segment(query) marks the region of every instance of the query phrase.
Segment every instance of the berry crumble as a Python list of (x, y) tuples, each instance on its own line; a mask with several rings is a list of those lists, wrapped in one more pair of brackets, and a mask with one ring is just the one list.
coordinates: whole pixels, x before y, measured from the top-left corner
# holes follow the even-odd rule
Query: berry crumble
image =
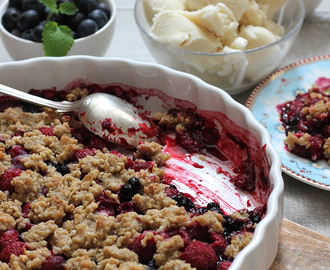
[(277, 107), (280, 113), (280, 120), (285, 130), (286, 137), (285, 144), (288, 150), (289, 151), (299, 156), (313, 161), (322, 160), (326, 160), (330, 162), (330, 99), (329, 91), (330, 87), (329, 79), (323, 77), (318, 79), (312, 87), (305, 93), (298, 94), (294, 100), (278, 105)]
[[(0, 104), (0, 269), (87, 269), (106, 269), (215, 270), (228, 269), (239, 252), (251, 241), (256, 227), (266, 213), (266, 203), (262, 201), (261, 206), (253, 209), (238, 209), (230, 213), (213, 199), (201, 206), (196, 198), (180, 190), (168, 170), (171, 154), (165, 151), (165, 146), (156, 143), (141, 142), (135, 150), (115, 145), (89, 132), (80, 122), (76, 114), (59, 114), (53, 110), (22, 102), (6, 96), (1, 96)], [(166, 135), (166, 145), (176, 145), (184, 154), (197, 153), (201, 159), (206, 159), (204, 153), (210, 152), (230, 166), (233, 172), (227, 176), (236, 187), (251, 193), (272, 189), (268, 179), (269, 168), (265, 159), (256, 149), (250, 149), (244, 140), (229, 133), (219, 134), (217, 127), (196, 111), (190, 109), (172, 108), (154, 115), (152, 119)], [(50, 89), (40, 90), (31, 89), (30, 93), (58, 101), (65, 100), (74, 101), (94, 92), (103, 91), (133, 102), (135, 97), (134, 92), (127, 92), (117, 85), (103, 88), (95, 84), (63, 90)], [(233, 156), (234, 149), (240, 153), (240, 158)], [(203, 169), (199, 166), (192, 164), (198, 169)], [(223, 151), (214, 146), (219, 146)]]

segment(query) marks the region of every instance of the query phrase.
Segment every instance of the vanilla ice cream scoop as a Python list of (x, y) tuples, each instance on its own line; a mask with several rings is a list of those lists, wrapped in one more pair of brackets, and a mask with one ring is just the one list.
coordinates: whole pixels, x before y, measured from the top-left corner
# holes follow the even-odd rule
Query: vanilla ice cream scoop
[(221, 3), (216, 4), (218, 5), (212, 6), (214, 5), (209, 5), (203, 8), (196, 11), (181, 13), (186, 17), (194, 23), (203, 29), (220, 38), (221, 42), (224, 42), (224, 40), (231, 40), (237, 37), (238, 31), (238, 23), (233, 14), (227, 6)]
[(274, 34), (264, 27), (256, 26), (248, 25), (250, 26), (245, 26), (241, 27), (239, 36), (242, 37), (248, 41), (248, 43), (246, 47), (247, 50), (256, 48), (264, 46), (274, 42), (278, 39), (277, 38)]
[(150, 35), (156, 40), (172, 48), (181, 48), (192, 51), (201, 52), (214, 52), (218, 51), (221, 46), (219, 40), (207, 32), (202, 30), (202, 29), (186, 17), (179, 12), (169, 11), (164, 11), (155, 15), (153, 20), (153, 24), (150, 30)]
[(238, 22), (241, 18), (246, 9), (248, 8), (249, 0), (185, 0), (185, 3), (187, 10), (193, 11), (194, 10), (198, 10), (203, 8), (209, 5), (216, 5), (219, 3), (226, 5), (233, 14)]
[(144, 11), (147, 21), (151, 26), (152, 24), (152, 20), (154, 16), (158, 13), (162, 11), (170, 10), (181, 11), (185, 10), (185, 0), (144, 0), (143, 3)]

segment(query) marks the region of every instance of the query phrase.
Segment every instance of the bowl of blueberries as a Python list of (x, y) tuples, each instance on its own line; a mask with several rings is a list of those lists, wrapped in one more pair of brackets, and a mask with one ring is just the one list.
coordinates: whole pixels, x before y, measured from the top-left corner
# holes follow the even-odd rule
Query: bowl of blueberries
[(103, 56), (106, 52), (111, 42), (115, 28), (116, 8), (114, 0), (52, 0), (48, 1), (42, 0), (5, 0), (0, 7), (0, 36), (7, 51), (13, 60), (22, 60), (36, 57), (51, 56), (83, 55), (98, 56)]

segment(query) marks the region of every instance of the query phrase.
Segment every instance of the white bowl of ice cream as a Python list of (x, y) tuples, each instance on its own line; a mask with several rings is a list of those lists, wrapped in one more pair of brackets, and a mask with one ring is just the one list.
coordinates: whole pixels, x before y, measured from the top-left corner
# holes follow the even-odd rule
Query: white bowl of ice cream
[(223, 89), (231, 94), (237, 94), (254, 86), (277, 68), (290, 49), (300, 30), (304, 19), (304, 6), (302, 0), (274, 1), (261, 0), (255, 1), (239, 1), (219, 0), (209, 1), (185, 0), (175, 1), (137, 0), (135, 7), (135, 19), (145, 44), (157, 62), (178, 70), (187, 72), (195, 75), (207, 82)]
[[(225, 213), (223, 226), (226, 230), (227, 242), (239, 235), (253, 233), (251, 242), (238, 243), (231, 252), (242, 250), (233, 258), (221, 258), (232, 262), (230, 270), (268, 270), (276, 256), (278, 239), (283, 216), (283, 181), (281, 175), (281, 160), (271, 143), (270, 135), (246, 107), (236, 102), (225, 92), (187, 73), (176, 71), (161, 65), (134, 62), (129, 60), (80, 56), (69, 56), (60, 58), (44, 57), (0, 64), (0, 83), (24, 91), (32, 89), (34, 94), (43, 95), (41, 90), (46, 89), (47, 96), (56, 99), (75, 96), (105, 89), (132, 102), (151, 116), (156, 112), (165, 112), (169, 107), (178, 109), (184, 124), (184, 112), (202, 114), (205, 120), (196, 122), (195, 130), (202, 131), (204, 126), (199, 124), (209, 121), (205, 135), (210, 129), (220, 131), (219, 151), (207, 151), (216, 149), (210, 144), (202, 152), (191, 154), (177, 146), (172, 137), (165, 138), (168, 143), (164, 147), (164, 153), (171, 153), (171, 159), (166, 161), (165, 166), (142, 166), (139, 157), (130, 162), (114, 150), (120, 150), (88, 136), (78, 125), (71, 116), (57, 116), (49, 111), (45, 114), (38, 110), (32, 111), (27, 104), (15, 109), (9, 108), (1, 113), (2, 125), (0, 146), (10, 151), (2, 149), (1, 170), (11, 169), (10, 161), (16, 154), (9, 149), (19, 143), (24, 154), (20, 159), (26, 169), (10, 182), (14, 189), (9, 193), (0, 189), (1, 201), (0, 215), (5, 222), (0, 230), (18, 229), (26, 246), (26, 256), (10, 256), (10, 264), (28, 265), (37, 255), (41, 263), (54, 255), (72, 269), (81, 269), (82, 265), (90, 265), (91, 269), (102, 266), (131, 267), (135, 269), (146, 269), (129, 244), (144, 231), (149, 231), (147, 245), (157, 234), (157, 249), (152, 254), (158, 269), (173, 269), (180, 266), (191, 269), (187, 263), (191, 258), (182, 259), (182, 248), (184, 243), (179, 235), (164, 237), (172, 229), (188, 230), (196, 222), (204, 222), (201, 226), (219, 237), (222, 230), (220, 214), (207, 211), (187, 212), (167, 196), (162, 189), (170, 183), (176, 185), (178, 189), (190, 195), (195, 204), (205, 206), (205, 202), (218, 201)], [(120, 198), (118, 190), (130, 176), (138, 177), (145, 187), (130, 199), (140, 211), (117, 214), (107, 215), (107, 202), (114, 206)], [(244, 164), (248, 166), (252, 181), (247, 190), (237, 187), (232, 180), (244, 183)], [(249, 219), (249, 212), (231, 217), (232, 213), (240, 209), (256, 210), (253, 223)], [(18, 104), (0, 96), (1, 110)], [(94, 152), (78, 157), (74, 163), (70, 157), (75, 150)], [(65, 174), (54, 170), (57, 163), (67, 166)], [(11, 216), (9, 211), (4, 212), (12, 203), (17, 211)], [(24, 206), (25, 218), (21, 217), (21, 204), (26, 205), (29, 200), (30, 208)], [(242, 172), (230, 172), (236, 163)], [(99, 209), (101, 196), (104, 200), (103, 211)], [(0, 269), (6, 269), (7, 264), (0, 261)], [(132, 169), (135, 163), (140, 165), (141, 170)], [(215, 269), (215, 265), (211, 268), (198, 267), (198, 270)], [(149, 211), (150, 205), (158, 206)], [(181, 236), (187, 240), (187, 232)], [(29, 175), (34, 177), (33, 184)], [(252, 183), (256, 189), (250, 189)], [(78, 91), (78, 86), (85, 91)], [(47, 132), (40, 132), (43, 127)], [(229, 220), (236, 221), (230, 225)]]

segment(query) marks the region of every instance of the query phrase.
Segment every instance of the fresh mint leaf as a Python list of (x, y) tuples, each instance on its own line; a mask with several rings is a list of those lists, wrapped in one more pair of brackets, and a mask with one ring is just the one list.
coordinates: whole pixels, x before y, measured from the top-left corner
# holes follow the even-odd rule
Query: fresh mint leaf
[(65, 56), (71, 48), (74, 42), (73, 34), (71, 30), (68, 26), (64, 25), (59, 25), (53, 21), (48, 21), (45, 26), (42, 35), (42, 40), (45, 53), (45, 56)]
[(59, 5), (59, 10), (61, 14), (62, 12), (62, 14), (70, 16), (75, 14), (75, 13), (79, 11), (79, 9), (72, 3), (68, 2), (64, 2)]
[(40, 0), (40, 2), (44, 4), (44, 5), (50, 9), (50, 13), (53, 13), (58, 14), (57, 3), (56, 5), (57, 0)]

